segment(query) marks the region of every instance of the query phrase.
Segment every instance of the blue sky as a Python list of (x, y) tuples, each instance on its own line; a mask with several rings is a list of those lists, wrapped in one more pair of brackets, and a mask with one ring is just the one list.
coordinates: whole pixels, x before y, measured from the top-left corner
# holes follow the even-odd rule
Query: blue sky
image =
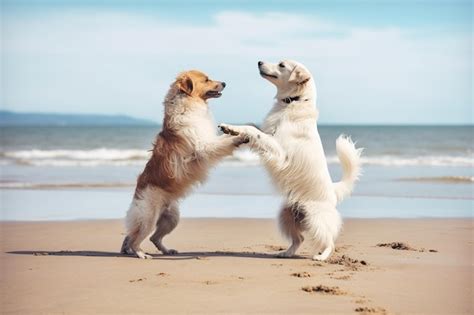
[(260, 60), (276, 62), (281, 59), (294, 59), (303, 63), (313, 72), (318, 90), (318, 105), (321, 124), (465, 124), (473, 122), (472, 45), (472, 3), (468, 1), (232, 1), (32, 1), (16, 0), (2, 2), (2, 83), (1, 104), (4, 109), (23, 111), (123, 114), (160, 121), (162, 117), (162, 101), (170, 83), (179, 71), (194, 68), (201, 69), (217, 80), (227, 81), (228, 85), (222, 98), (210, 102), (217, 122), (260, 122), (272, 104), (275, 89), (259, 77), (256, 64)]

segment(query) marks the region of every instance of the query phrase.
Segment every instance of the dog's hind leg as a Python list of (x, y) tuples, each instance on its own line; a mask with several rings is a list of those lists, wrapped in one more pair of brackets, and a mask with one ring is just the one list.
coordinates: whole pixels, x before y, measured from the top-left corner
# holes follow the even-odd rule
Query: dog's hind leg
[(141, 224), (136, 226), (133, 230), (132, 229), (124, 240), (122, 246), (121, 253), (135, 255), (139, 258), (143, 259), (152, 258), (152, 257), (144, 252), (140, 247), (140, 245), (147, 235), (151, 233), (153, 226), (152, 224)]
[(279, 221), (280, 229), (284, 236), (292, 240), (292, 244), (287, 250), (280, 253), (276, 256), (284, 258), (285, 257), (293, 257), (299, 247), (304, 240), (302, 233), (302, 221), (305, 216), (302, 208), (297, 204), (296, 205), (286, 206), (281, 210), (279, 217)]
[(129, 239), (130, 239), (128, 235), (124, 238), (121, 248), (120, 253), (123, 254), (129, 254)]
[(140, 247), (141, 244), (146, 237), (152, 233), (156, 225), (158, 214), (159, 216), (159, 210), (163, 205), (163, 201), (160, 195), (160, 192), (154, 189), (146, 188), (143, 192), (141, 198), (134, 198), (126, 217), (127, 236), (123, 242), (121, 252), (129, 254), (134, 254), (138, 257), (143, 259), (148, 258), (152, 258), (152, 256), (146, 254)]
[(316, 203), (312, 206), (307, 203), (306, 204), (311, 211), (305, 221), (305, 225), (307, 233), (311, 240), (316, 246), (316, 250), (320, 253), (313, 256), (313, 260), (317, 260), (322, 261), (327, 259), (332, 254), (335, 249), (335, 242), (338, 236), (342, 226), (342, 220), (338, 210), (326, 204)]
[(153, 220), (148, 221), (150, 222), (142, 221), (132, 230), (130, 232), (128, 236), (128, 247), (127, 252), (135, 255), (139, 258), (143, 259), (152, 258), (152, 256), (147, 254), (142, 250), (140, 246), (144, 239), (152, 232), (154, 227)]
[(150, 237), (150, 241), (165, 255), (171, 255), (179, 253), (174, 249), (169, 249), (164, 246), (162, 242), (164, 236), (165, 236), (175, 229), (179, 222), (180, 215), (177, 203), (173, 202), (167, 207), (163, 210), (158, 220), (157, 220), (155, 233)]

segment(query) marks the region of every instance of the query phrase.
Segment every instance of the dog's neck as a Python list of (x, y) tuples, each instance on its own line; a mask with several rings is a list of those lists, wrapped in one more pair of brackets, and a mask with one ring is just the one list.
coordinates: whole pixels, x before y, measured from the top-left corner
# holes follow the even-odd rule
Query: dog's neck
[(173, 129), (179, 129), (186, 125), (192, 124), (197, 118), (202, 119), (207, 119), (212, 120), (212, 116), (210, 113), (207, 101), (196, 97), (190, 97), (181, 93), (175, 93), (173, 94), (169, 93), (166, 98), (164, 104), (164, 118), (163, 125)]
[(277, 93), (275, 97), (277, 100), (277, 104), (284, 106), (290, 105), (295, 102), (307, 102), (316, 105), (316, 88), (314, 82), (311, 78), (309, 81), (300, 86), (292, 87), (288, 89), (278, 88)]
[(298, 96), (288, 97), (281, 99), (281, 101), (285, 102), (283, 103), (289, 104), (293, 102), (300, 101), (306, 102), (310, 100), (308, 99), (301, 98), (298, 94)]
[(209, 109), (207, 100), (203, 100), (202, 98), (189, 96), (183, 93), (169, 93), (165, 99), (164, 105), (165, 107), (165, 113), (172, 115), (177, 115), (182, 114), (186, 112), (192, 111), (207, 112)]
[[(311, 80), (299, 89), (285, 90), (279, 89), (275, 97), (276, 101), (273, 107), (267, 115), (262, 127), (265, 133), (274, 134), (279, 127), (280, 124), (285, 121), (296, 121), (300, 122), (304, 120), (307, 120), (313, 124), (318, 120), (318, 111), (316, 107), (316, 89), (313, 80)], [(285, 98), (294, 98), (288, 104), (285, 100)], [(296, 100), (293, 100), (296, 96), (300, 97)]]

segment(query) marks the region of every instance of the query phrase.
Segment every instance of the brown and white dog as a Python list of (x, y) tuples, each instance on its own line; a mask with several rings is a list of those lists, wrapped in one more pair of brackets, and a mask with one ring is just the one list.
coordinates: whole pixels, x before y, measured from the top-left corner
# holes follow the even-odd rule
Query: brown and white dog
[(180, 74), (172, 85), (164, 100), (165, 111), (162, 131), (158, 134), (152, 151), (152, 155), (143, 172), (139, 175), (135, 192), (132, 202), (126, 216), (126, 223), (127, 235), (123, 242), (121, 253), (135, 255), (140, 258), (152, 258), (144, 253), (140, 246), (144, 239), (154, 231), (150, 239), (163, 254), (177, 254), (176, 250), (166, 248), (162, 242), (163, 237), (168, 234), (177, 226), (179, 219), (178, 201), (187, 194), (194, 185), (205, 181), (209, 169), (225, 156), (230, 155), (237, 146), (246, 141), (243, 136), (236, 137), (225, 135), (218, 136), (207, 102), (211, 98), (218, 98), (226, 85), (224, 82), (210, 80), (207, 75), (199, 71), (191, 70)]

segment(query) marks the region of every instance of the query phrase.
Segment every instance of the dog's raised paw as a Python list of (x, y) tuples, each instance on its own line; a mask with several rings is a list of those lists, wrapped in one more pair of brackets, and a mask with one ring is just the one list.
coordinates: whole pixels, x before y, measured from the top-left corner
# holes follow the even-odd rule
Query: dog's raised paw
[(236, 131), (229, 126), (225, 124), (220, 124), (218, 127), (223, 133), (228, 134), (234, 136), (240, 135), (238, 134), (240, 133)]

